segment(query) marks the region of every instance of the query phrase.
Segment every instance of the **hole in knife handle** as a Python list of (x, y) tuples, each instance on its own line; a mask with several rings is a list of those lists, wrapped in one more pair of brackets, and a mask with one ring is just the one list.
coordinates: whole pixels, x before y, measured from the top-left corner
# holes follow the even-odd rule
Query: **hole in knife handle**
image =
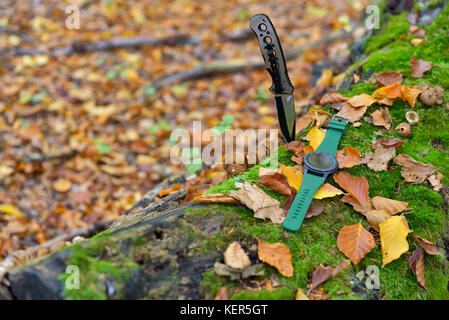
[(264, 42), (268, 44), (271, 44), (272, 40), (272, 38), (268, 36), (267, 35), (264, 39)]
[(262, 23), (258, 25), (258, 27), (260, 31), (266, 31), (267, 29), (267, 28), (266, 24)]

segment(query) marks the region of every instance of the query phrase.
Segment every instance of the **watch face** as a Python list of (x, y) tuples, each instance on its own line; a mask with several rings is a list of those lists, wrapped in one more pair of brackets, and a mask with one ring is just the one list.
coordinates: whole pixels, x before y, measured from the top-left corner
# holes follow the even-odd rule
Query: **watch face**
[(327, 153), (323, 152), (311, 152), (307, 154), (306, 154), (304, 158), (304, 164), (314, 170), (326, 172), (333, 171), (337, 168), (338, 164), (335, 158), (331, 155)]

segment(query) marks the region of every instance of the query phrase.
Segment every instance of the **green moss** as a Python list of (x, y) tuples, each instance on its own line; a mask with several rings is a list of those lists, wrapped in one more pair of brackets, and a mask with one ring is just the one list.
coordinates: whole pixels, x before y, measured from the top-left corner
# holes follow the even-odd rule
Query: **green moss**
[[(344, 257), (337, 247), (336, 240), (340, 229), (345, 225), (361, 222), (366, 228), (370, 228), (366, 218), (335, 198), (316, 201), (326, 209), (318, 216), (305, 221), (299, 233), (286, 233), (281, 226), (253, 218), (252, 211), (241, 206), (221, 205), (214, 206), (223, 213), (225, 230), (217, 236), (217, 241), (221, 240), (218, 248), (223, 251), (230, 242), (238, 241), (246, 248), (256, 243), (255, 237), (269, 243), (280, 242), (289, 247), (295, 272), (292, 278), (284, 278), (272, 267), (264, 265), (265, 278), (277, 276), (284, 287), (274, 292), (266, 291), (237, 293), (232, 299), (291, 299), (294, 295), (294, 288), (305, 288), (316, 266), (320, 264), (336, 266)], [(369, 55), (355, 64), (352, 70), (362, 67), (363, 72), (397, 71), (403, 74), (405, 85), (416, 85), (423, 81), (446, 88), (445, 102), (449, 101), (449, 8), (447, 4), (442, 13), (427, 29), (425, 43), (415, 47), (409, 43), (414, 36), (408, 35), (409, 25), (405, 14), (386, 18), (380, 31), (366, 42), (366, 51)], [(377, 245), (357, 266), (352, 265), (340, 275), (321, 285), (331, 299), (358, 299), (362, 297), (352, 292), (348, 273), (355, 274), (372, 265), (378, 266), (380, 274), (380, 297), (384, 299), (449, 299), (447, 287), (448, 262), (443, 255), (425, 257), (427, 292), (420, 288), (415, 276), (408, 266), (407, 258), (415, 247), (414, 241), (409, 237), (410, 251), (382, 268), (382, 249)], [(381, 196), (408, 202), (410, 208), (406, 217), (415, 234), (441, 244), (443, 234), (447, 234), (447, 218), (441, 194), (434, 192), (428, 183), (417, 185), (404, 183), (400, 168), (391, 162), (388, 171), (376, 172), (363, 165), (344, 170), (355, 176), (364, 176), (370, 184), (370, 197)], [(396, 153), (406, 153), (419, 161), (437, 166), (440, 172), (449, 178), (449, 112), (442, 106), (428, 107), (419, 102), (414, 109), (422, 119), (412, 130), (412, 135)], [(374, 135), (380, 128), (361, 121), (363, 125), (357, 128), (349, 126), (340, 143), (340, 149), (350, 145), (363, 153), (371, 152), (372, 139), (399, 137), (393, 129), (390, 133), (384, 130), (380, 136)], [(212, 272), (204, 273), (202, 286), (208, 297), (214, 296), (219, 287), (235, 288), (238, 284), (234, 281), (218, 276)], [(420, 79), (412, 78), (409, 62), (413, 54), (418, 58), (433, 62), (433, 68)], [(394, 125), (405, 121), (405, 114), (410, 108), (408, 104), (398, 99), (389, 109)], [(356, 84), (349, 90), (340, 90), (347, 97), (363, 93), (371, 94), (377, 87), (369, 81)], [(229, 179), (210, 189), (208, 193), (226, 193), (235, 188), (234, 179)], [(279, 147), (279, 162), (288, 165), (294, 165), (290, 158), (292, 154)], [(248, 180), (257, 180), (258, 168), (267, 164), (259, 164), (240, 176)], [(266, 192), (283, 203), (284, 197), (267, 188), (263, 187)], [(367, 117), (380, 106), (375, 104), (367, 109)], [(333, 178), (327, 181), (335, 185)]]

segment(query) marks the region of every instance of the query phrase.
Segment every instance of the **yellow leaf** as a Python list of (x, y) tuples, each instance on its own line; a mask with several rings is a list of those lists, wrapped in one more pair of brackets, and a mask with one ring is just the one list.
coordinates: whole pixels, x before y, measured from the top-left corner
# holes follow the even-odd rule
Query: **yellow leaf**
[(407, 239), (406, 240), (407, 235), (410, 231), (408, 227), (405, 224), (402, 216), (394, 216), (390, 218), (379, 224), (381, 245), (382, 246), (383, 266), (400, 257), (403, 253), (408, 251), (409, 245)]
[(331, 185), (332, 184), (325, 183), (318, 189), (314, 196), (314, 199), (321, 199), (325, 198), (334, 197), (334, 196), (344, 194), (341, 190)]
[(324, 139), (325, 135), (325, 133), (318, 128), (317, 127), (313, 127), (306, 136), (309, 138), (310, 144), (314, 149), (315, 150), (316, 150)]
[(299, 300), (310, 300), (307, 296), (300, 287), (299, 289), (298, 287), (296, 294), (296, 298), (294, 299)]
[(10, 204), (11, 205), (1, 205), (0, 208), (0, 212), (16, 217), (20, 218), (25, 216), (23, 212), (22, 212), (17, 208), (15, 206)]

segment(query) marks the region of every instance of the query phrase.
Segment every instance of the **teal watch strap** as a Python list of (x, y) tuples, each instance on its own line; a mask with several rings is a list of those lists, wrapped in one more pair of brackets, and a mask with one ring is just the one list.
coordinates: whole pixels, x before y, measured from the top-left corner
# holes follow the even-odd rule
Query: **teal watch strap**
[(327, 127), (327, 131), (326, 135), (324, 139), (316, 151), (329, 153), (336, 158), (336, 153), (340, 139), (346, 129), (348, 122), (347, 118), (342, 118), (338, 116), (334, 116)]
[(311, 202), (315, 194), (318, 189), (325, 181), (326, 177), (322, 177), (311, 174), (304, 174), (300, 189), (293, 202), (283, 223), (284, 229), (294, 232), (299, 230), (302, 223), (307, 212)]

